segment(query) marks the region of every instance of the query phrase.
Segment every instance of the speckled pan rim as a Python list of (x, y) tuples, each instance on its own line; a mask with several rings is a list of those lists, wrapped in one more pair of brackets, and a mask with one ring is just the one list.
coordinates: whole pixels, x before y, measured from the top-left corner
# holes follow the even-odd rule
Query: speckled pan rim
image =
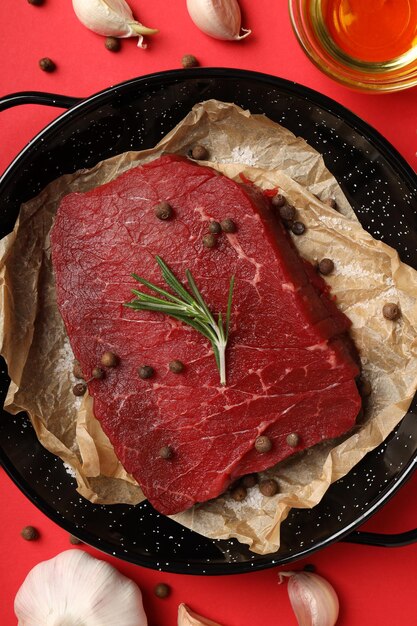
[[(4, 182), (22, 165), (22, 161), (30, 157), (31, 150), (41, 138), (44, 142), (49, 135), (55, 132), (63, 122), (76, 117), (87, 107), (98, 106), (112, 98), (120, 91), (134, 86), (162, 86), (167, 82), (182, 81), (186, 78), (249, 79), (273, 86), (301, 98), (341, 119), (373, 145), (384, 157), (395, 171), (413, 188), (417, 188), (417, 176), (397, 151), (381, 134), (343, 106), (315, 91), (292, 82), (262, 73), (226, 68), (205, 68), (188, 70), (175, 70), (153, 74), (130, 80), (104, 90), (82, 101), (60, 116), (39, 133), (18, 155), (0, 178), (0, 194)], [(162, 568), (166, 571), (191, 574), (230, 574), (251, 572), (301, 559), (345, 537), (370, 517), (395, 494), (398, 489), (410, 476), (414, 469), (417, 459), (417, 454), (410, 458), (402, 469), (369, 505), (367, 509), (352, 522), (324, 539), (318, 539), (316, 543), (285, 558), (275, 555), (267, 555), (252, 562), (222, 563), (204, 563), (204, 568), (199, 564), (187, 564), (183, 561), (170, 564)], [(64, 520), (50, 505), (37, 495), (36, 491), (10, 462), (8, 457), (0, 448), (0, 460), (6, 472), (27, 498), (53, 521), (69, 532), (78, 536), (82, 541), (106, 553), (145, 567), (155, 568), (155, 559), (126, 555), (113, 544), (105, 541), (98, 542), (97, 538), (87, 531), (76, 527), (74, 523)]]

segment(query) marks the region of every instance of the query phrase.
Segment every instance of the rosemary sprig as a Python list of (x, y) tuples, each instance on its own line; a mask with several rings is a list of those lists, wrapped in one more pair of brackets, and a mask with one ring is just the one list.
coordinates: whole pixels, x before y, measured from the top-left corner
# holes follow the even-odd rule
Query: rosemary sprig
[(219, 313), (216, 322), (197, 286), (190, 270), (185, 271), (189, 290), (180, 282), (161, 257), (157, 256), (155, 258), (165, 282), (174, 293), (169, 292), (141, 277), (136, 274), (131, 274), (138, 282), (163, 298), (133, 289), (132, 292), (136, 297), (133, 301), (123, 304), (127, 307), (138, 310), (153, 311), (166, 314), (192, 327), (208, 339), (211, 343), (220, 375), (220, 381), (221, 385), (226, 385), (226, 367), (225, 352), (228, 340), (234, 284), (234, 276), (231, 277), (227, 304), (226, 319), (224, 324), (221, 312)]

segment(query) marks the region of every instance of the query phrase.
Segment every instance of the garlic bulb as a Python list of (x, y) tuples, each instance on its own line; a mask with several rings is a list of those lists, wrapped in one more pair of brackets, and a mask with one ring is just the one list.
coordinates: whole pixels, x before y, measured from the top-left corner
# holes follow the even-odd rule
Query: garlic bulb
[(156, 29), (148, 28), (143, 25), (134, 19), (131, 8), (124, 0), (72, 0), (73, 8), (79, 20), (88, 28), (94, 32), (101, 35), (123, 38), (138, 36), (138, 46), (142, 48), (147, 47), (143, 40), (143, 35), (151, 35), (158, 32)]
[(187, 8), (191, 18), (195, 25), (206, 34), (217, 39), (228, 40), (239, 40), (248, 36), (252, 30), (242, 29), (244, 34), (240, 36), (241, 26), (241, 12), (237, 0), (187, 0)]
[(184, 604), (180, 604), (178, 608), (178, 619), (177, 626), (222, 626), (219, 624), (211, 620), (202, 617), (191, 611), (191, 609)]
[(50, 560), (39, 563), (29, 573), (16, 595), (14, 609), (20, 626), (147, 626), (147, 619), (143, 609), (141, 592), (135, 583), (122, 575), (108, 563), (97, 559), (82, 551), (73, 549), (63, 552)]
[(298, 622), (299, 626), (334, 626), (338, 618), (339, 610), (339, 603), (338, 598), (334, 589), (325, 579), (317, 574), (303, 571), (299, 572), (282, 572), (278, 575), (281, 583), (284, 577), (289, 577), (288, 586), (288, 593), (292, 607)]

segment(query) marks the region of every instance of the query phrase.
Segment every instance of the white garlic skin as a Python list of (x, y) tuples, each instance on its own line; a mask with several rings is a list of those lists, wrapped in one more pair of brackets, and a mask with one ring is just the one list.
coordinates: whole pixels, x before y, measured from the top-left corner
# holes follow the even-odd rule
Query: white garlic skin
[(298, 622), (299, 626), (334, 626), (337, 621), (339, 613), (339, 601), (336, 592), (330, 583), (322, 577), (317, 574), (309, 572), (281, 572), (279, 575), (280, 583), (284, 577), (288, 577), (288, 594), (293, 610)]
[(242, 29), (244, 34), (240, 35), (241, 27), (241, 12), (237, 0), (187, 0), (187, 8), (190, 16), (195, 25), (203, 32), (211, 37), (223, 40), (239, 40), (248, 36), (252, 30)]
[(97, 34), (105, 36), (110, 36), (124, 38), (135, 36), (139, 37), (138, 47), (147, 47), (143, 42), (143, 35), (150, 35), (159, 32), (155, 29), (147, 28), (135, 20), (130, 6), (123, 0), (72, 0), (73, 8), (76, 15), (82, 24)]
[(14, 608), (18, 621), (18, 626), (147, 626), (147, 619), (143, 608), (141, 591), (135, 583), (121, 574), (111, 565), (93, 557), (81, 550), (74, 549), (63, 552), (52, 559), (40, 563), (31, 570), (16, 595)]
[(221, 626), (221, 625), (213, 621), (203, 617), (197, 614), (193, 611), (186, 605), (182, 603), (178, 608), (178, 617), (177, 626)]

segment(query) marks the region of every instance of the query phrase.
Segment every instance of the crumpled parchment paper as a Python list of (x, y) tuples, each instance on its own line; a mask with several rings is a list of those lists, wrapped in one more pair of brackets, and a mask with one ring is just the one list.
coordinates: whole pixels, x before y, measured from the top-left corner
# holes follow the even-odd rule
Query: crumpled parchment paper
[[(331, 483), (344, 475), (371, 450), (382, 442), (406, 413), (417, 387), (417, 272), (400, 262), (396, 251), (363, 230), (337, 183), (325, 166), (322, 157), (304, 141), (264, 116), (251, 114), (234, 105), (211, 100), (197, 105), (153, 150), (126, 153), (99, 163), (92, 169), (61, 177), (46, 187), (37, 197), (23, 205), (14, 231), (0, 242), (0, 351), (6, 360), (12, 380), (4, 407), (11, 413), (27, 411), (42, 445), (59, 457), (75, 471), (79, 493), (93, 502), (136, 504), (144, 498), (140, 488), (122, 467), (93, 413), (91, 397), (75, 398), (71, 390), (76, 381), (72, 374), (73, 356), (62, 320), (57, 309), (50, 251), (49, 234), (56, 210), (63, 196), (72, 191), (86, 191), (110, 180), (129, 168), (149, 161), (165, 153), (187, 154), (192, 145), (200, 143), (209, 148), (210, 160), (207, 164), (238, 180), (242, 174), (264, 189), (278, 188), (297, 208), (300, 220), (307, 225), (307, 232), (295, 240), (301, 255), (313, 262), (327, 256), (335, 261), (335, 270), (327, 279), (340, 307), (353, 321), (352, 335), (360, 353), (363, 375), (372, 384), (372, 393), (366, 402), (364, 419), (353, 431), (337, 441), (329, 441), (296, 455), (264, 473), (277, 479), (281, 492), (272, 498), (262, 496), (257, 487), (251, 488), (244, 502), (235, 502), (228, 494), (171, 517), (184, 525), (210, 538), (237, 538), (255, 552), (264, 554), (276, 551), (280, 543), (280, 525), (292, 507), (311, 507), (318, 503)], [(382, 307), (387, 301), (399, 304), (402, 316), (393, 323), (382, 316)], [(316, 197), (337, 199), (338, 212)]]

